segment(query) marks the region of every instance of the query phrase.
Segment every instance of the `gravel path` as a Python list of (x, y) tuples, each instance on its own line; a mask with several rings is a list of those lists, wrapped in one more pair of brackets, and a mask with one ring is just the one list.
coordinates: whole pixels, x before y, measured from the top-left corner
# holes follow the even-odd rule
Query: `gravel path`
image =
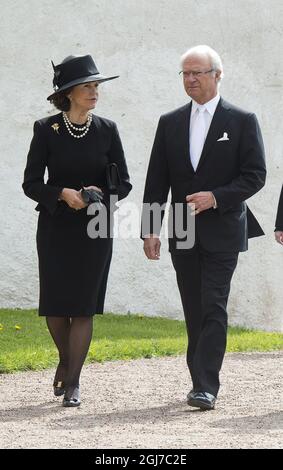
[(221, 376), (222, 385), (215, 410), (204, 412), (187, 406), (185, 398), (190, 385), (184, 356), (164, 358), (144, 359), (132, 361), (119, 361), (89, 365), (84, 368), (81, 384), (82, 402), (80, 408), (68, 409), (61, 407), (61, 398), (53, 397), (51, 388), (54, 370), (0, 375), (0, 448), (7, 448), (140, 448), (188, 448), (280, 448), (282, 444), (282, 397), (280, 403), (280, 386), (282, 382), (282, 364), (283, 352), (255, 353), (226, 354)]

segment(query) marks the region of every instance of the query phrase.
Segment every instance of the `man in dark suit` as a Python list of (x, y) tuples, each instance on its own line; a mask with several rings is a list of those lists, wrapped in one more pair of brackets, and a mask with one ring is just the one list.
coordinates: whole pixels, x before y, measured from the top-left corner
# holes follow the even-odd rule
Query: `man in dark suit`
[(275, 237), (276, 241), (282, 245), (283, 245), (283, 185), (282, 187), (278, 205), (277, 212), (276, 220), (275, 225)]
[[(215, 51), (207, 46), (196, 46), (182, 56), (182, 74), (185, 91), (193, 100), (188, 104), (160, 117), (149, 164), (145, 188), (142, 222), (142, 233), (145, 254), (150, 259), (160, 259), (160, 243), (159, 236), (169, 189), (172, 195), (170, 209), (173, 231), (169, 239), (169, 249), (176, 275), (184, 312), (189, 340), (187, 358), (193, 386), (187, 397), (188, 405), (204, 409), (213, 409), (219, 388), (219, 375), (226, 347), (227, 325), (227, 313), (226, 309), (232, 276), (237, 264), (238, 254), (248, 249), (248, 238), (263, 235), (263, 231), (244, 201), (252, 196), (264, 186), (266, 173), (263, 143), (259, 126), (255, 115), (233, 106), (220, 97), (218, 89), (223, 73), (221, 59)], [(195, 241), (189, 245), (182, 244), (184, 237), (183, 227), (190, 233), (193, 218), (195, 223)], [(161, 214), (155, 214), (151, 207), (162, 206)], [(183, 217), (180, 218), (180, 204), (183, 209)]]

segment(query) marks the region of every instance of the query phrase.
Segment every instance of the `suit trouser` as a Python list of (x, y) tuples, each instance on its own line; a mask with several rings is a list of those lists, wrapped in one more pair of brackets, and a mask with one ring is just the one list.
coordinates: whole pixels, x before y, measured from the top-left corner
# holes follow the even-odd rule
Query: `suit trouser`
[(196, 245), (184, 254), (171, 254), (172, 261), (176, 272), (177, 282), (181, 297), (188, 335), (187, 362), (195, 391), (205, 391), (217, 396), (220, 384), (219, 375), (225, 353), (227, 336), (227, 313), (226, 309), (232, 276), (236, 267), (238, 258), (238, 252), (219, 252), (215, 253), (209, 252), (198, 245)]

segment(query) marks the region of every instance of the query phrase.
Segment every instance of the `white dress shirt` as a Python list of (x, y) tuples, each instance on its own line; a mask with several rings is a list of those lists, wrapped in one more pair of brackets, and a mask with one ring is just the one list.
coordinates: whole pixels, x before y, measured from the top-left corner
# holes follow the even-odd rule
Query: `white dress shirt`
[(192, 131), (196, 117), (196, 112), (198, 108), (202, 109), (204, 108), (205, 110), (204, 115), (206, 127), (205, 134), (205, 139), (206, 137), (210, 127), (213, 116), (220, 99), (220, 95), (218, 93), (215, 97), (203, 105), (199, 104), (193, 100), (192, 101), (192, 105), (190, 121), (190, 126), (189, 133), (190, 131), (190, 136), (191, 138)]
[[(190, 120), (190, 127), (189, 131), (190, 139), (190, 156), (192, 164), (196, 172), (197, 167), (202, 151), (215, 111), (220, 99), (220, 95), (218, 93), (214, 98), (202, 105), (192, 100), (192, 104)], [(200, 125), (199, 116), (199, 112), (203, 112), (204, 128), (198, 133), (196, 129), (194, 129), (194, 125)], [(215, 209), (217, 207), (217, 203), (213, 194), (215, 204), (213, 205)], [(199, 142), (195, 142), (196, 138), (202, 140)], [(197, 151), (197, 155), (193, 154)]]

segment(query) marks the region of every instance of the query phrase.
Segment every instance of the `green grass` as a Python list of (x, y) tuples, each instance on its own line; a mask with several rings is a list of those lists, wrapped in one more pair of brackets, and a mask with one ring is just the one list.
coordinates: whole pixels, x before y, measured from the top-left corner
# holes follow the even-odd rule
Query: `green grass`
[[(106, 314), (96, 316), (94, 322), (94, 334), (88, 357), (88, 362), (122, 359), (149, 358), (159, 356), (166, 356), (182, 354), (186, 351), (187, 341), (184, 321), (180, 321), (157, 317), (148, 317), (141, 315), (121, 315)], [(27, 370), (36, 370), (51, 367), (57, 365), (57, 353), (47, 329), (45, 319), (38, 316), (36, 310), (0, 309), (0, 373)], [(240, 328), (229, 328), (227, 351), (231, 352), (258, 351), (269, 351), (283, 349), (283, 334), (277, 333), (270, 333)]]

